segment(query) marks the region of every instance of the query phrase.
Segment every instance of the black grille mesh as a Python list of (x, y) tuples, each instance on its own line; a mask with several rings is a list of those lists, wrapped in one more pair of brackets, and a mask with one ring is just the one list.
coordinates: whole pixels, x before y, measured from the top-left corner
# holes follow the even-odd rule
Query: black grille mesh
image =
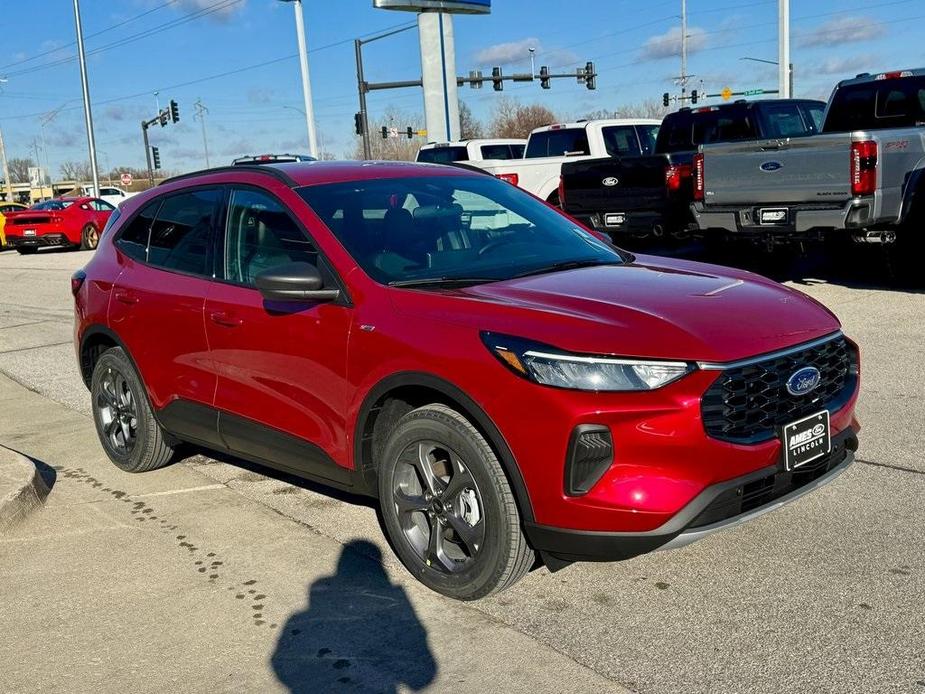
[[(701, 408), (704, 426), (709, 435), (715, 438), (736, 443), (756, 443), (776, 437), (779, 427), (824, 409), (837, 410), (847, 402), (854, 390), (856, 382), (856, 353), (842, 335), (816, 346), (753, 364), (723, 371), (702, 397)], [(806, 366), (815, 366), (821, 373), (821, 383), (809, 395), (793, 396), (787, 391), (786, 382), (795, 371)]]

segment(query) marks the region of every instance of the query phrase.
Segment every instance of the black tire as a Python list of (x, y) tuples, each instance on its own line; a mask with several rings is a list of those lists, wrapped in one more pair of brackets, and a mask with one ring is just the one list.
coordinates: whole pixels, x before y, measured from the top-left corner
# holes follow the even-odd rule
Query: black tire
[(99, 231), (93, 224), (87, 224), (83, 229), (81, 233), (81, 237), (80, 250), (94, 250), (97, 248), (99, 241)]
[(554, 191), (547, 199), (547, 203), (555, 207), (560, 209), (564, 209), (562, 205), (560, 200), (558, 191)]
[[(461, 600), (475, 600), (505, 589), (518, 581), (529, 571), (535, 557), (522, 532), (519, 511), (502, 467), (487, 441), (473, 425), (458, 412), (442, 404), (430, 404), (411, 411), (400, 419), (386, 442), (378, 472), (379, 491), (384, 525), (392, 545), (405, 567), (426, 586), (446, 596)], [(417, 462), (426, 457), (435, 482), (441, 484), (433, 495), (429, 495)], [(432, 446), (442, 453), (422, 456), (420, 452)], [(458, 528), (471, 540), (465, 541)]]
[(172, 445), (168, 444), (166, 435), (154, 418), (144, 387), (131, 362), (121, 347), (112, 347), (100, 356), (94, 368), (91, 381), (91, 405), (95, 424), (100, 441), (110, 460), (119, 468), (128, 472), (145, 472), (159, 468), (170, 462), (174, 451)]
[(34, 247), (25, 246), (27, 247), (20, 247), (16, 248), (17, 252), (21, 255), (31, 255), (37, 253), (38, 249)]

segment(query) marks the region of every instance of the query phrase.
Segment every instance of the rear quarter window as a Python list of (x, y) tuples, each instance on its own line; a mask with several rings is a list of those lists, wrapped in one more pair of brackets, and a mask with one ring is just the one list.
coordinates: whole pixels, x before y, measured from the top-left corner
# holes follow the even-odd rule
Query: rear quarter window
[[(147, 261), (147, 253), (150, 229), (160, 205), (161, 201), (157, 200), (150, 203), (142, 209), (140, 213), (124, 226), (116, 241), (117, 247), (130, 258), (143, 262)], [(118, 214), (114, 213), (110, 219), (110, 225), (115, 224), (112, 220), (116, 218)]]

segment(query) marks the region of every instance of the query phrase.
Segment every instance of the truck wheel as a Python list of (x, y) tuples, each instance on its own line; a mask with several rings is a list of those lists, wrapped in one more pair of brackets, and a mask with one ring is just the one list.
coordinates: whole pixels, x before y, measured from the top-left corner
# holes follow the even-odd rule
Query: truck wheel
[(551, 194), (547, 199), (547, 203), (562, 210), (562, 207), (558, 192), (556, 191)]
[(127, 355), (120, 347), (113, 347), (102, 354), (96, 362), (91, 379), (91, 391), (93, 416), (100, 442), (111, 461), (122, 470), (129, 472), (143, 472), (156, 469), (167, 464), (173, 455), (173, 447), (167, 443), (165, 433), (154, 418), (143, 385)]
[(83, 229), (81, 235), (81, 242), (80, 246), (81, 250), (94, 250), (97, 248), (99, 241), (99, 232), (96, 227), (91, 224), (87, 224)]
[(378, 473), (380, 501), (385, 528), (393, 547), (406, 568), (425, 585), (446, 596), (461, 600), (475, 600), (508, 587), (526, 575), (535, 557), (521, 530), (518, 508), (500, 463), (486, 440), (472, 424), (458, 412), (442, 404), (431, 404), (411, 411), (400, 419), (386, 442)]

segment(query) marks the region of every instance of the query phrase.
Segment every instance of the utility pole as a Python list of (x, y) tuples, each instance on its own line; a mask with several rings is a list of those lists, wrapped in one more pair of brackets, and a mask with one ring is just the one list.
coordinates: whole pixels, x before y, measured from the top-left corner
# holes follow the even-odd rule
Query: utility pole
[(790, 56), (790, 0), (778, 0), (779, 8), (779, 57), (778, 61), (779, 71), (779, 93), (782, 98), (792, 98), (792, 66)]
[(44, 177), (42, 176), (42, 172), (40, 152), (39, 143), (36, 137), (32, 139), (32, 148), (35, 158), (37, 171), (39, 175), (40, 191), (40, 198), (44, 198)]
[(2, 160), (2, 169), (4, 178), (6, 194), (6, 202), (13, 202), (13, 193), (8, 164), (2, 133), (2, 129), (0, 129), (0, 160)]
[(202, 104), (201, 97), (193, 104), (196, 111), (194, 115), (194, 119), (197, 119), (201, 122), (206, 168), (210, 168), (210, 164), (205, 119), (205, 115), (210, 111)]
[(92, 118), (85, 52), (84, 47), (82, 26), (80, 16), (79, 0), (73, 0), (77, 40), (77, 45), (84, 107), (84, 111), (88, 142), (89, 157), (93, 183), (93, 196), (99, 195), (99, 178), (96, 155), (95, 139)]
[(308, 58), (305, 33), (302, 0), (281, 0), (293, 3), (300, 62), (301, 76), (308, 138), (309, 156), (317, 157), (317, 141), (314, 116)]
[(681, 72), (679, 81), (681, 88), (681, 103), (684, 103), (687, 81), (688, 81), (687, 70), (687, 23), (686, 0), (681, 0)]
[(46, 132), (46, 126), (50, 124), (64, 107), (64, 103), (57, 108), (41, 117), (42, 145), (45, 157), (46, 172), (50, 179), (51, 187), (51, 196), (54, 197), (53, 181), (50, 167), (50, 163), (47, 145)]

